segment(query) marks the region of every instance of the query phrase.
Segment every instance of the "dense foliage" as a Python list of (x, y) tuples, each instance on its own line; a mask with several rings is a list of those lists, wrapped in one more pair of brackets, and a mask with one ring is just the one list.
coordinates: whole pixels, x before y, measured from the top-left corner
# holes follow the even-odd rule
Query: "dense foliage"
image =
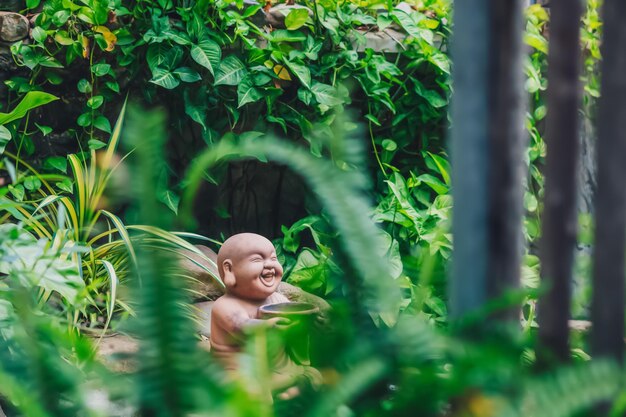
[[(449, 160), (445, 145), (451, 84), (448, 50), (450, 6), (446, 0), (417, 0), (406, 3), (362, 1), (305, 0), (292, 7), (244, 1), (173, 1), (27, 0), (25, 12), (34, 12), (31, 39), (10, 46), (17, 68), (5, 83), (9, 90), (0, 118), (0, 149), (3, 153), (0, 201), (0, 404), (19, 415), (291, 415), (541, 415), (568, 416), (615, 395), (623, 381), (619, 370), (607, 362), (584, 363), (539, 377), (533, 371), (536, 291), (524, 291), (523, 332), (497, 329), (480, 342), (449, 323), (446, 305), (446, 275), (453, 242), (449, 230), (452, 205)], [(176, 253), (206, 257), (188, 242), (216, 242), (189, 232), (169, 232), (175, 225), (193, 230), (193, 199), (202, 181), (224, 183), (227, 161), (251, 160), (283, 166), (300, 175), (312, 196), (300, 221), (283, 225), (275, 242), (289, 282), (332, 302), (334, 330), (320, 335), (319, 362), (327, 383), (321, 390), (273, 407), (236, 383), (228, 382), (197, 345), (187, 305), (189, 298), (169, 257)], [(524, 287), (539, 288), (537, 248), (543, 184), (547, 12), (538, 5), (529, 7), (525, 41), (529, 46), (526, 88), (531, 99), (527, 116), (529, 177), (526, 194)], [(140, 339), (136, 373), (118, 374), (94, 360), (94, 348), (83, 334), (105, 335), (112, 328)], [(598, 1), (589, 1), (583, 23), (586, 116), (591, 123), (598, 91), (599, 30)], [(247, 347), (247, 378), (264, 384), (263, 345), (266, 336), (262, 331)], [(587, 257), (580, 257), (576, 318), (587, 319)], [(71, 153), (45, 149), (61, 137), (69, 139)], [(572, 355), (588, 360), (582, 332)], [(390, 34), (384, 48), (374, 45), (371, 35)], [(216, 200), (210, 209), (222, 216), (233, 215)], [(125, 125), (127, 99), (135, 103)], [(614, 416), (624, 412), (620, 400), (614, 406)], [(487, 311), (469, 321), (484, 320)], [(580, 245), (591, 243), (584, 233)]]

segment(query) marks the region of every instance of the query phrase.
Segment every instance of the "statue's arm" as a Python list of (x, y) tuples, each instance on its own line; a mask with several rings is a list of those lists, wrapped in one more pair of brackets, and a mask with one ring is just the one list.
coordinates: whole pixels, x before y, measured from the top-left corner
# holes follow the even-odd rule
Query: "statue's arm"
[(247, 314), (246, 309), (234, 302), (225, 302), (218, 305), (217, 302), (213, 309), (213, 315), (212, 320), (216, 321), (217, 326), (234, 338), (238, 339), (244, 334), (253, 332), (257, 329), (263, 327), (274, 327), (280, 323), (280, 318), (265, 319), (251, 318)]

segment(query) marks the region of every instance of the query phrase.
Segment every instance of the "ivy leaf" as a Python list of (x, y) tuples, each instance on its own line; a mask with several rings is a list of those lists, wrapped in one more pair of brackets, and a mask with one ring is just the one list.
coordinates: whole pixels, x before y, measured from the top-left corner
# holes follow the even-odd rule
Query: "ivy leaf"
[(59, 27), (65, 24), (71, 15), (70, 11), (66, 10), (60, 10), (55, 13), (52, 17), (52, 22)]
[(8, 144), (11, 139), (11, 134), (9, 130), (5, 127), (0, 125), (0, 155), (3, 154), (7, 144)]
[(107, 133), (111, 133), (111, 126), (109, 120), (105, 117), (101, 115), (102, 116), (98, 116), (93, 122), (94, 127)]
[(100, 33), (106, 42), (106, 46), (105, 51), (109, 52), (113, 50), (117, 41), (117, 36), (110, 31), (106, 26), (96, 26), (93, 28), (93, 32)]
[(316, 83), (312, 86), (311, 91), (319, 105), (325, 105), (331, 107), (343, 104), (343, 100), (340, 98), (338, 96), (337, 90), (333, 87), (329, 85), (321, 83)]
[(60, 30), (55, 33), (54, 37), (55, 41), (62, 45), (67, 46), (71, 45), (75, 42), (74, 41), (69, 35), (67, 31), (63, 30)]
[(292, 32), (288, 30), (279, 29), (271, 32), (271, 41), (275, 43), (288, 42), (301, 42), (306, 40), (306, 36), (301, 32)]
[(55, 169), (64, 173), (68, 172), (67, 171), (67, 159), (66, 157), (56, 156), (52, 156), (54, 157), (49, 157), (45, 159), (44, 163), (44, 167), (48, 169)]
[(445, 54), (438, 52), (428, 57), (428, 61), (433, 64), (446, 74), (450, 74), (450, 60)]
[(31, 33), (32, 37), (35, 41), (39, 43), (43, 43), (46, 39), (48, 35), (44, 29), (38, 26), (34, 28), (33, 28)]
[(198, 81), (202, 79), (199, 73), (193, 69), (188, 67), (180, 67), (173, 71), (173, 74), (177, 76), (181, 81), (185, 82), (189, 82), (189, 83)]
[(40, 180), (35, 176), (29, 176), (25, 178), (24, 179), (24, 186), (27, 190), (32, 191), (38, 190), (40, 188), (42, 184)]
[(235, 85), (239, 84), (246, 74), (246, 69), (243, 63), (234, 55), (229, 55), (221, 63), (219, 68), (215, 76), (215, 85)]
[(393, 23), (393, 19), (386, 13), (379, 13), (377, 17), (377, 25), (379, 30), (382, 31), (392, 24)]
[(105, 82), (105, 86), (106, 86), (112, 91), (118, 93), (120, 92), (119, 85), (116, 81), (107, 81), (109, 82)]
[(104, 100), (103, 96), (99, 95), (97, 95), (88, 99), (87, 104), (87, 106), (93, 109), (97, 109), (98, 108), (103, 104)]
[(237, 90), (238, 96), (238, 108), (239, 108), (249, 103), (255, 102), (263, 98), (263, 94), (258, 90), (254, 87), (250, 79), (246, 78), (239, 85)]
[(285, 24), (288, 30), (296, 30), (303, 26), (306, 22), (309, 17), (308, 9), (304, 8), (295, 8), (286, 16), (285, 20)]
[(158, 85), (163, 87), (167, 89), (172, 89), (176, 87), (180, 84), (180, 81), (175, 77), (173, 73), (167, 70), (160, 68), (155, 68), (153, 72), (153, 77), (150, 82)]
[(18, 184), (14, 185), (9, 185), (9, 188), (8, 186), (10, 192), (17, 201), (21, 201), (23, 200), (25, 196), (25, 192), (24, 187), (22, 184)]
[(215, 71), (221, 59), (221, 49), (217, 43), (207, 38), (203, 38), (198, 44), (191, 47), (191, 58), (199, 64), (208, 69), (211, 74), (215, 76)]
[(93, 150), (97, 150), (103, 148), (107, 146), (106, 143), (96, 139), (92, 139), (88, 141), (88, 144), (89, 148)]
[(110, 64), (100, 63), (99, 64), (95, 64), (92, 68), (92, 72), (98, 77), (104, 76), (110, 72), (111, 68)]
[(70, 179), (69, 178), (65, 178), (61, 181), (54, 184), (60, 189), (69, 193), (73, 193), (73, 185)]
[(157, 199), (163, 203), (171, 210), (176, 214), (178, 214), (178, 208), (180, 200), (180, 197), (171, 191), (170, 190), (166, 190), (159, 193), (158, 192)]
[(35, 123), (36, 126), (42, 134), (44, 136), (46, 136), (52, 132), (52, 128), (48, 126), (41, 125), (37, 123)]
[(423, 98), (434, 108), (441, 108), (447, 105), (447, 100), (441, 97), (440, 94), (433, 90), (427, 88), (419, 81), (417, 79), (413, 79), (415, 86), (415, 90), (417, 94)]
[(92, 89), (90, 82), (83, 78), (77, 83), (77, 88), (79, 92), (86, 94), (91, 93)]
[(301, 64), (295, 63), (285, 59), (285, 63), (294, 75), (295, 74), (305, 87), (311, 88), (311, 75), (309, 69), (305, 66)]

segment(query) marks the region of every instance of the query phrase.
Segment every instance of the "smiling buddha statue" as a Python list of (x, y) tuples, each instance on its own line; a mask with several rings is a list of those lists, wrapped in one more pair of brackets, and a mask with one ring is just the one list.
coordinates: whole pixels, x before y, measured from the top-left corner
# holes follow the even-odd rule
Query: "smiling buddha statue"
[[(253, 233), (241, 233), (233, 236), (225, 241), (218, 253), (217, 262), (220, 277), (225, 285), (225, 294), (216, 300), (211, 313), (211, 352), (233, 378), (237, 378), (241, 354), (248, 335), (259, 329), (283, 328), (290, 325), (289, 319), (282, 317), (260, 318), (259, 308), (265, 305), (290, 302), (285, 296), (276, 292), (283, 275), (283, 269), (277, 258), (276, 251), (272, 243), (264, 237)], [(280, 399), (288, 399), (299, 394), (298, 384), (304, 379), (313, 385), (319, 383), (319, 372), (313, 367), (296, 365), (282, 349), (272, 355), (270, 366), (272, 370), (271, 391), (278, 394)]]

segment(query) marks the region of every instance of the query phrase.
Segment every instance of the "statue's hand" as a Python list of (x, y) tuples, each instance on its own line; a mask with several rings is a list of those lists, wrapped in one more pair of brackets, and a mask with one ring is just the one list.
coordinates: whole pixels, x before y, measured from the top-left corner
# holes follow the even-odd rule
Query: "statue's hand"
[(290, 319), (283, 317), (274, 317), (269, 319), (265, 320), (271, 328), (276, 328), (281, 330), (285, 330), (291, 327), (294, 323)]

